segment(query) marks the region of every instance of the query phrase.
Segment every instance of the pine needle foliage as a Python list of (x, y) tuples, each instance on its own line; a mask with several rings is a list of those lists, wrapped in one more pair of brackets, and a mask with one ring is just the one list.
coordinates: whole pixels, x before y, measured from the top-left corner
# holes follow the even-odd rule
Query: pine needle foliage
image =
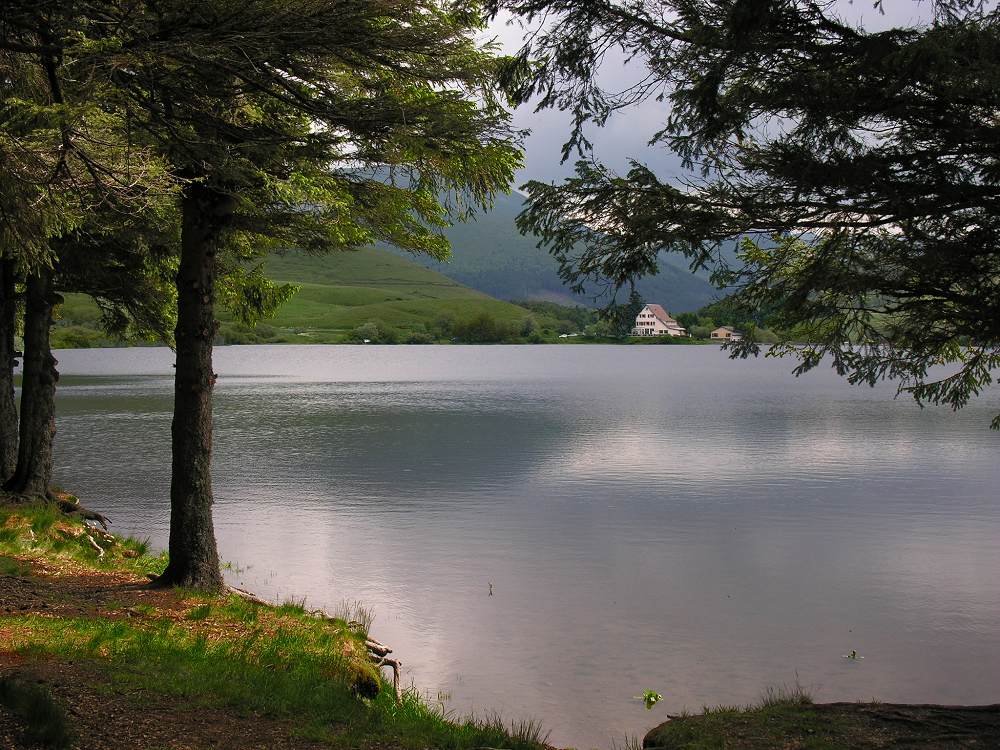
[[(772, 325), (790, 334), (767, 354), (798, 357), (797, 374), (827, 361), (852, 382), (870, 384), (891, 378), (921, 403), (942, 403), (958, 409), (993, 382), (1000, 358), (1000, 15), (993, 4), (967, 0), (939, 0), (922, 6), (933, 11), (925, 23), (868, 32), (838, 16), (838, 3), (808, 0), (494, 0), (491, 9), (512, 11), (534, 27), (509, 77), (522, 99), (573, 113), (563, 158), (581, 153), (575, 175), (561, 184), (528, 183), (529, 206), (519, 219), (522, 230), (535, 232), (560, 262), (564, 279), (580, 287), (592, 279), (610, 279), (615, 289), (656, 270), (659, 252), (684, 254), (694, 267), (715, 266), (718, 285), (736, 290), (736, 303), (768, 312)], [(686, 176), (667, 179), (636, 159), (624, 176), (601, 164), (586, 138), (587, 125), (603, 125), (615, 112), (649, 100), (663, 103), (661, 127), (649, 135), (649, 147), (669, 149), (681, 157)], [(640, 72), (636, 84), (618, 92), (601, 88), (599, 68), (612, 50), (622, 51)], [(741, 241), (739, 260), (726, 262), (718, 248), (735, 238)], [(759, 353), (758, 345), (749, 337), (730, 348), (735, 357)]]

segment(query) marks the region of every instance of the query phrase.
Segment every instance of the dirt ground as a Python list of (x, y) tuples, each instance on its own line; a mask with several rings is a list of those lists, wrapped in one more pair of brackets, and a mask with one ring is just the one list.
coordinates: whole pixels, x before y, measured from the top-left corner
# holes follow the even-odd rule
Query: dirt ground
[(712, 748), (731, 750), (917, 750), (1000, 750), (1000, 705), (978, 706), (955, 706), (872, 703), (832, 703), (782, 707), (721, 715), (715, 714), (677, 717), (651, 730), (644, 739), (643, 746), (647, 750), (682, 750)]
[[(239, 711), (179, 704), (178, 699), (115, 682), (92, 662), (18, 654), (9, 647), (10, 637), (0, 625), (0, 677), (14, 677), (44, 686), (65, 710), (78, 739), (73, 747), (82, 750), (199, 750), (206, 748), (225, 750), (309, 750), (325, 746), (294, 737), (295, 724)], [(787, 716), (766, 719), (752, 712), (721, 719), (717, 716), (686, 716), (657, 727), (645, 737), (644, 747), (684, 750), (692, 747), (732, 750), (813, 750), (1000, 750), (1000, 706), (964, 707), (924, 706), (869, 703), (837, 703), (790, 708)], [(29, 575), (0, 575), (0, 616), (31, 614), (56, 617), (142, 618), (154, 607), (158, 617), (166, 616), (181, 621), (188, 606), (175, 591), (149, 588), (147, 581), (121, 572), (88, 572), (31, 561)], [(0, 750), (35, 750), (23, 741), (23, 727), (16, 717), (0, 706)]]
[[(308, 749), (323, 746), (293, 737), (293, 723), (213, 708), (178, 706), (177, 699), (109, 682), (109, 678), (88, 662), (24, 656), (10, 650), (0, 627), (0, 677), (16, 676), (22, 681), (38, 683), (48, 689), (65, 710), (78, 739), (74, 747), (83, 750), (192, 750), (206, 748), (225, 750)], [(179, 613), (185, 608), (174, 592), (148, 588), (147, 582), (121, 573), (72, 573), (33, 565), (31, 577), (0, 575), (0, 615), (98, 616), (128, 618), (142, 616), (134, 608), (144, 605), (156, 607), (160, 614)], [(24, 728), (16, 717), (0, 706), (0, 750), (34, 749), (22, 740)]]

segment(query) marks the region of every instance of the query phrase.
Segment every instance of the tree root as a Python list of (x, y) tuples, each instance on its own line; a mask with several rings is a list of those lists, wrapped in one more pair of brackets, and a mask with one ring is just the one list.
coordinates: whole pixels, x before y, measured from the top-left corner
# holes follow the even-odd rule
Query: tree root
[(371, 653), (369, 654), (373, 661), (374, 665), (379, 669), (383, 666), (387, 666), (391, 667), (393, 674), (393, 687), (396, 704), (400, 703), (402, 697), (401, 693), (400, 682), (401, 669), (402, 663), (397, 660), (388, 658), (383, 656), (376, 659)]
[(99, 524), (106, 531), (110, 522), (108, 518), (101, 514), (91, 510), (81, 505), (78, 499), (68, 496), (57, 496), (50, 493), (50, 499), (55, 502), (61, 511), (66, 515), (79, 518), (85, 521), (93, 521)]
[(229, 586), (231, 587), (226, 587), (225, 591), (240, 598), (255, 604), (270, 607), (275, 606), (270, 602), (264, 600), (250, 592), (239, 588)]
[(81, 536), (85, 537), (92, 547), (97, 551), (99, 559), (104, 557), (105, 551), (94, 539), (89, 533), (85, 533)]
[(91, 510), (80, 504), (80, 500), (71, 494), (49, 490), (43, 495), (32, 495), (4, 489), (0, 491), (0, 505), (11, 505), (15, 506), (48, 503), (58, 508), (64, 515), (86, 521), (97, 522), (105, 532), (111, 522), (106, 516)]

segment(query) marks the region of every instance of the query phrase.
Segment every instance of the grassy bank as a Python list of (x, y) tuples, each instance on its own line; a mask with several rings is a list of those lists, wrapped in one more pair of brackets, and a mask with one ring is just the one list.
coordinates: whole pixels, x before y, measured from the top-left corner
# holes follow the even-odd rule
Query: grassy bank
[(890, 704), (878, 702), (815, 704), (808, 694), (797, 687), (792, 689), (770, 689), (754, 706), (706, 708), (702, 713), (676, 716), (647, 733), (642, 744), (646, 750), (847, 750), (887, 750), (892, 747), (913, 750), (956, 750), (1000, 747), (1000, 706), (947, 706)]
[(540, 750), (543, 739), (535, 723), (508, 724), (497, 717), (457, 719), (422, 701), (415, 689), (404, 690), (400, 701), (367, 656), (365, 617), (346, 612), (322, 618), (310, 613), (301, 601), (269, 607), (234, 594), (207, 596), (196, 592), (149, 589), (147, 575), (162, 571), (166, 559), (149, 553), (144, 542), (106, 535), (46, 508), (0, 508), (0, 747), (29, 747), (39, 743), (47, 727), (64, 727), (47, 741), (51, 747), (227, 747), (446, 748), (461, 750), (483, 747)]
[[(89, 750), (227, 748), (316, 748), (486, 750), (549, 750), (537, 723), (509, 723), (498, 717), (456, 718), (423, 701), (415, 689), (404, 690), (400, 701), (366, 654), (368, 614), (356, 608), (320, 618), (299, 601), (271, 607), (232, 593), (212, 597), (194, 591), (150, 589), (147, 576), (161, 572), (167, 561), (141, 541), (104, 534), (48, 508), (5, 508), (0, 504), (0, 748), (85, 748)], [(670, 750), (879, 750), (890, 748), (937, 750), (1000, 747), (1000, 707), (949, 707), (859, 703), (815, 704), (800, 690), (769, 691), (755, 707), (718, 707), (674, 717), (646, 734), (643, 747)]]

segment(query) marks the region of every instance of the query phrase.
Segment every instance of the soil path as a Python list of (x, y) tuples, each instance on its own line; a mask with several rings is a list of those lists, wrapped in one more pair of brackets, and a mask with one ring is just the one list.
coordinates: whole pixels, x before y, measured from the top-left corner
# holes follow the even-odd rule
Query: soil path
[[(78, 740), (72, 747), (82, 750), (192, 750), (210, 748), (221, 750), (296, 749), (308, 750), (324, 746), (293, 737), (294, 724), (230, 710), (179, 704), (177, 699), (112, 682), (108, 676), (88, 660), (65, 660), (39, 656), (27, 656), (12, 651), (0, 627), (0, 678), (11, 677), (45, 687), (65, 710)], [(158, 615), (180, 619), (186, 607), (175, 592), (149, 588), (146, 581), (123, 573), (77, 572), (33, 562), (29, 575), (0, 575), (0, 616), (35, 614), (54, 617), (94, 617), (132, 619), (155, 607)], [(35, 745), (25, 744), (23, 723), (11, 713), (0, 706), (0, 749), (34, 750)]]

